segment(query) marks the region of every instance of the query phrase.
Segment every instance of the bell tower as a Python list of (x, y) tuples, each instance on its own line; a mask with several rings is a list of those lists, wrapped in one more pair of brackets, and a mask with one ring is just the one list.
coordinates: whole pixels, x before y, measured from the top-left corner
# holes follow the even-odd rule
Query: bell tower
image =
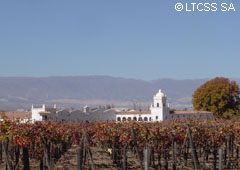
[(169, 116), (169, 109), (170, 111), (169, 107), (166, 102), (167, 101), (167, 97), (166, 96), (161, 90), (162, 89), (160, 89), (157, 94), (153, 96), (153, 103), (150, 108), (151, 112), (152, 120), (155, 121), (160, 121), (167, 120)]

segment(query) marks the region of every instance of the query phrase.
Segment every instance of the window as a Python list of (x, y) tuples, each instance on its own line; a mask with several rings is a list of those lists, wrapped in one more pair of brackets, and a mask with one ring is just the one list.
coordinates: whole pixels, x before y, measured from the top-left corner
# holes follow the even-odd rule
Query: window
[(131, 117), (128, 117), (128, 121), (131, 121)]
[(137, 118), (135, 117), (132, 119), (135, 121), (137, 121)]
[(144, 117), (144, 121), (148, 121), (148, 118), (146, 117)]
[(121, 122), (121, 118), (119, 117), (118, 116), (117, 121)]
[(123, 117), (122, 120), (123, 122), (126, 121), (126, 117)]
[(139, 116), (138, 121), (142, 121), (142, 117), (140, 117)]
[(159, 103), (157, 103), (157, 107), (159, 107)]
[(156, 116), (156, 120), (158, 120), (158, 116)]

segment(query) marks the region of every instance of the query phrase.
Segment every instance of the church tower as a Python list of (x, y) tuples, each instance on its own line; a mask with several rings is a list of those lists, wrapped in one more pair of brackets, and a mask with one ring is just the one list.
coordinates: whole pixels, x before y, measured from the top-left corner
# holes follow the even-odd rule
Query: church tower
[(163, 92), (162, 94), (161, 88), (156, 95), (154, 95), (153, 99), (153, 103), (150, 108), (151, 112), (151, 116), (153, 121), (159, 121), (168, 120), (168, 119), (170, 115), (170, 111), (169, 106), (166, 102), (167, 102), (167, 98), (165, 94)]

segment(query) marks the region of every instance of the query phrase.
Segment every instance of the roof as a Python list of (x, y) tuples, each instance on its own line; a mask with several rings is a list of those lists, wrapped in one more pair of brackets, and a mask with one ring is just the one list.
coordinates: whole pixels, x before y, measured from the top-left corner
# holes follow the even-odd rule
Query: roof
[(175, 111), (171, 114), (211, 114), (211, 112), (205, 111)]
[(151, 111), (149, 110), (145, 111), (126, 111), (120, 112), (117, 114), (128, 115), (136, 115), (147, 114), (151, 114)]
[(158, 92), (155, 96), (156, 97), (161, 97), (165, 96), (163, 92), (162, 92), (160, 88)]
[(0, 116), (1, 118), (6, 117), (9, 119), (13, 120), (16, 119), (24, 119), (28, 118), (26, 119), (31, 119), (32, 115), (32, 113), (30, 112), (0, 112)]
[(47, 115), (52, 113), (48, 111), (47, 111), (43, 111), (39, 112), (40, 115), (44, 115), (42, 114)]

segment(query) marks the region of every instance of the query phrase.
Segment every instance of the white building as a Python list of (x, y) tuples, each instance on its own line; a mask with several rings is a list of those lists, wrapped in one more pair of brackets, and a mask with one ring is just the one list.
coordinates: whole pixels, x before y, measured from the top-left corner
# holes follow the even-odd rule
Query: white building
[(46, 107), (44, 103), (41, 107), (34, 107), (34, 105), (32, 105), (31, 112), (32, 113), (31, 118), (32, 122), (38, 121), (49, 120), (50, 118), (54, 118), (57, 110), (56, 105), (53, 106), (55, 107)]
[(2, 111), (1, 113), (0, 111), (0, 121), (4, 121), (2, 120), (6, 119), (14, 121), (18, 121), (22, 123), (23, 123), (27, 122), (31, 120), (31, 116), (32, 116), (31, 112), (27, 111), (5, 111), (7, 112)]
[(170, 108), (168, 103), (167, 102), (167, 97), (160, 89), (157, 94), (153, 96), (153, 104), (151, 105), (150, 110), (144, 111), (137, 111), (133, 110), (133, 111), (122, 112), (118, 112), (116, 116), (116, 121), (121, 122), (134, 120), (137, 121), (170, 121), (176, 119), (183, 120), (188, 118), (195, 119), (207, 119), (212, 117), (212, 113), (211, 112), (203, 111), (176, 111), (172, 113), (170, 112)]
[(116, 113), (114, 109), (109, 109), (107, 110), (103, 108), (93, 109), (95, 110), (90, 109), (90, 107), (86, 106), (82, 109), (84, 110), (72, 109), (60, 109), (62, 110), (57, 109), (56, 105), (53, 106), (55, 107), (46, 107), (44, 104), (40, 107), (36, 107), (32, 105), (31, 114), (31, 119), (33, 123), (36, 121), (44, 121), (48, 120), (59, 121), (70, 121), (74, 122), (81, 121), (111, 121), (115, 120), (115, 117)]

